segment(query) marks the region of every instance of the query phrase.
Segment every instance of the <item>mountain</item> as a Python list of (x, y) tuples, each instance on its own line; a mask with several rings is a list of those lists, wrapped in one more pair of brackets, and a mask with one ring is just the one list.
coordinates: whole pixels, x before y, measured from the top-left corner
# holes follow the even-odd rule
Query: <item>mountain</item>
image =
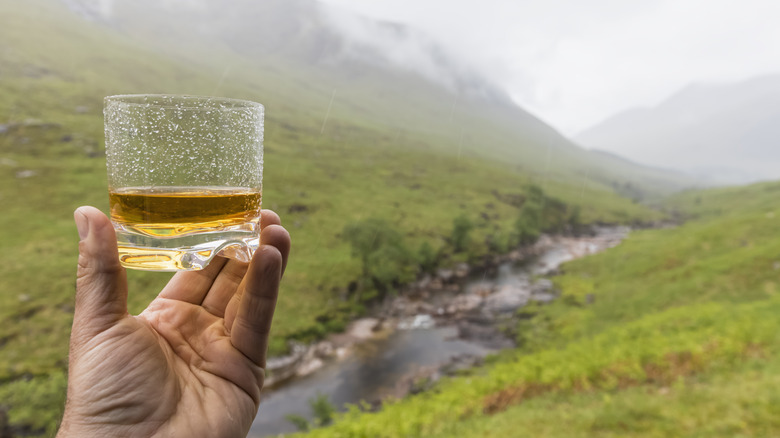
[(780, 124), (776, 123), (780, 116), (780, 75), (768, 75), (737, 83), (710, 85), (690, 85), (653, 108), (629, 109), (579, 134), (574, 140), (585, 147), (612, 151), (641, 163), (677, 170), (720, 184), (748, 182), (780, 178)]
[[(554, 129), (513, 103), (505, 91), (488, 81), (421, 32), (407, 26), (367, 19), (313, 0), (231, 0), (220, 2), (202, 0), (187, 2), (178, 0), (121, 2), (113, 0), (63, 0), (69, 8), (86, 18), (151, 47), (168, 57), (188, 59), (220, 71), (223, 81), (229, 81), (247, 60), (254, 65), (253, 74), (262, 74), (262, 91), (285, 90), (278, 99), (296, 102), (296, 113), (332, 106), (330, 117), (337, 122), (380, 125), (413, 138), (435, 137), (433, 142), (449, 152), (488, 158), (517, 166), (524, 172), (540, 178), (588, 180), (607, 188), (634, 186), (633, 197), (667, 193), (693, 184), (695, 180), (634, 164), (606, 160), (573, 144)], [(226, 52), (240, 58), (219, 59)], [(319, 100), (316, 105), (305, 105), (313, 98)]]
[[(551, 202), (540, 204), (554, 220), (544, 221), (547, 228), (598, 222), (651, 222), (663, 216), (634, 200), (678, 189), (691, 181), (584, 150), (506, 98), (502, 91), (473, 73), (428, 41), (410, 58), (401, 55), (425, 36), (402, 26), (353, 18), (335, 18), (316, 2), (304, 0), (160, 1), (140, 1), (0, 0), (0, 235), (0, 291), (0, 319), (10, 323), (0, 325), (0, 431), (5, 418), (26, 436), (54, 434), (64, 401), (67, 342), (73, 309), (73, 279), (77, 245), (71, 212), (84, 203), (108, 210), (102, 112), (104, 95), (137, 93), (200, 94), (262, 101), (266, 108), (263, 207), (279, 212), (295, 243), (277, 305), (270, 352), (275, 355), (286, 351), (289, 341), (307, 342), (343, 328), (363, 305), (353, 286), (362, 281), (360, 264), (343, 235), (348, 226), (375, 219), (402, 238), (410, 257), (433, 253), (441, 267), (511, 249), (524, 225), (519, 206), (540, 188)], [(163, 273), (128, 272), (130, 312), (138, 313), (170, 277)], [(474, 223), (467, 252), (452, 253), (453, 226), (465, 218)], [(414, 275), (415, 266), (408, 262), (387, 275)], [(375, 290), (361, 296), (370, 300)]]

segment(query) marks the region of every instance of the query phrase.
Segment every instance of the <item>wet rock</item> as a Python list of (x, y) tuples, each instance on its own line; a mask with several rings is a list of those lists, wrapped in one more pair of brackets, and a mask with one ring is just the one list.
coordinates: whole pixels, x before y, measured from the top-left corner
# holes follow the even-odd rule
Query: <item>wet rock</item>
[(442, 367), (440, 371), (443, 375), (452, 376), (472, 368), (480, 366), (484, 363), (484, 359), (479, 356), (471, 354), (459, 354), (461, 355), (454, 356), (449, 363)]
[(415, 290), (416, 289), (421, 289), (419, 290), (427, 289), (430, 285), (432, 281), (432, 277), (430, 275), (426, 274), (414, 285)]
[(376, 318), (361, 318), (350, 324), (346, 332), (346, 334), (356, 339), (363, 340), (368, 339), (374, 336), (375, 329), (380, 322), (380, 320)]
[(268, 358), (266, 365), (267, 376), (265, 380), (264, 386), (268, 387), (272, 387), (295, 376), (298, 368), (301, 365), (304, 357), (310, 348), (305, 345), (296, 343), (291, 345), (291, 353), (286, 356)]
[(326, 359), (335, 356), (336, 349), (333, 343), (326, 341), (321, 341), (316, 344), (312, 350), (314, 355), (318, 358), (322, 359)]
[(497, 350), (499, 349), (510, 348), (514, 346), (514, 342), (490, 324), (476, 324), (463, 320), (457, 322), (458, 337), (463, 340), (477, 343), (487, 348)]
[(315, 357), (305, 361), (296, 369), (295, 376), (298, 377), (302, 377), (312, 373), (322, 367), (325, 363), (319, 358)]
[(496, 292), (490, 295), (485, 298), (485, 306), (488, 310), (499, 313), (510, 312), (527, 304), (531, 295), (530, 291), (526, 288), (515, 285), (504, 285)]
[(532, 285), (531, 290), (531, 294), (539, 294), (548, 292), (552, 291), (554, 286), (552, 280), (545, 278), (543, 278), (538, 280)]
[(483, 297), (476, 294), (463, 294), (455, 297), (448, 306), (444, 309), (444, 313), (449, 315), (468, 312), (473, 310), (481, 306), (483, 301)]
[(0, 134), (2, 134), (6, 133), (9, 129), (9, 125), (5, 124), (0, 124)]
[(446, 283), (453, 279), (454, 273), (455, 272), (451, 269), (437, 269), (436, 274), (437, 278)]
[(400, 317), (411, 317), (420, 314), (432, 314), (436, 312), (436, 308), (434, 305), (423, 300), (411, 300), (404, 298), (400, 298), (395, 301), (392, 306), (391, 314)]
[(432, 317), (428, 314), (418, 314), (412, 318), (403, 320), (399, 322), (397, 327), (402, 330), (421, 329), (427, 329), (435, 327), (435, 322)]
[(454, 272), (454, 276), (457, 278), (464, 278), (469, 275), (470, 269), (471, 269), (469, 264), (465, 263), (460, 263), (455, 267)]
[(494, 282), (485, 281), (480, 283), (473, 284), (467, 291), (471, 294), (475, 294), (483, 298), (487, 296), (494, 291)]
[(383, 400), (388, 398), (397, 399), (401, 398), (408, 394), (414, 394), (426, 391), (432, 387), (434, 383), (442, 377), (437, 366), (421, 366), (401, 376), (397, 381), (393, 389), (381, 395)]

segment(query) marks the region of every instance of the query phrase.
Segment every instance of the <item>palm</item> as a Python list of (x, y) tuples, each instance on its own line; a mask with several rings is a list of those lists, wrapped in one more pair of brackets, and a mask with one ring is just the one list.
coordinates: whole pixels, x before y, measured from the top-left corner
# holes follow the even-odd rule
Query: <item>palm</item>
[(237, 261), (217, 258), (203, 271), (177, 273), (154, 301), (138, 317), (125, 314), (107, 323), (98, 321), (88, 328), (88, 323), (78, 324), (78, 308), (72, 336), (69, 394), (78, 394), (78, 401), (69, 400), (71, 416), (91, 418), (101, 425), (100, 432), (105, 435), (130, 436), (245, 436), (256, 413), (263, 381), (268, 328), (273, 311), (273, 301), (257, 307), (257, 296), (245, 291), (257, 289), (263, 271), (247, 273), (248, 265)]

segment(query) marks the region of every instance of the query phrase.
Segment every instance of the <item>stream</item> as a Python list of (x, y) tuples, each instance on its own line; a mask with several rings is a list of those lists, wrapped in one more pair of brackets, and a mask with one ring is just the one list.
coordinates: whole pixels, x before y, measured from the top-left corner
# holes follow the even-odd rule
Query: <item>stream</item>
[[(400, 398), (419, 389), (420, 382), (433, 382), (444, 375), (480, 364), (485, 356), (501, 349), (514, 347), (514, 342), (499, 330), (500, 321), (510, 321), (517, 309), (531, 301), (550, 302), (557, 296), (551, 281), (544, 277), (554, 274), (562, 263), (616, 246), (630, 231), (625, 227), (599, 227), (594, 230), (594, 235), (585, 237), (557, 237), (543, 236), (525, 255), (516, 252), (503, 257), (493, 268), (474, 271), (441, 270), (436, 278), (421, 281), (413, 292), (402, 294), (378, 312), (378, 316), (354, 321), (345, 333), (331, 335), (329, 339), (308, 347), (299, 346), (290, 358), (277, 358), (278, 368), (287, 367), (291, 375), (283, 381), (273, 382), (263, 392), (258, 414), (248, 436), (256, 438), (282, 435), (298, 431), (284, 416), (294, 413), (310, 420), (313, 416), (308, 401), (322, 394), (337, 408), (364, 401), (375, 407), (388, 397)], [(269, 368), (273, 368), (273, 360), (269, 360)]]

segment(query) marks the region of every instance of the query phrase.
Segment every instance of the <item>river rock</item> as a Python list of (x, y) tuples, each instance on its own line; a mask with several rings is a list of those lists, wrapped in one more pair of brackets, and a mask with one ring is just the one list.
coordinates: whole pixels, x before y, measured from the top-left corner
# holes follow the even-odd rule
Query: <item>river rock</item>
[(484, 363), (484, 359), (482, 357), (472, 354), (463, 353), (455, 356), (450, 359), (450, 362), (445, 365), (440, 371), (443, 375), (451, 376), (455, 375), (465, 370), (480, 366)]
[(301, 364), (305, 356), (310, 349), (306, 345), (294, 343), (290, 346), (291, 351), (289, 355), (285, 356), (268, 358), (266, 365), (267, 376), (265, 380), (264, 386), (271, 387), (294, 376), (298, 368)]
[(306, 360), (296, 369), (295, 376), (298, 377), (302, 377), (312, 373), (316, 371), (322, 367), (324, 363), (321, 358), (313, 357), (312, 359)]
[(441, 281), (445, 283), (449, 282), (453, 277), (455, 272), (451, 269), (442, 269), (444, 268), (436, 270), (436, 274), (437, 278), (441, 280)]
[(392, 314), (401, 317), (411, 317), (420, 314), (433, 314), (437, 310), (435, 306), (423, 300), (410, 300), (402, 298), (396, 301), (393, 305)]
[(484, 347), (495, 350), (514, 347), (514, 342), (496, 328), (490, 324), (476, 324), (463, 320), (457, 321), (458, 336), (460, 339), (477, 343)]
[(392, 399), (399, 399), (409, 394), (414, 394), (426, 391), (432, 387), (435, 382), (439, 380), (441, 376), (438, 366), (419, 366), (399, 377), (394, 386), (390, 391), (386, 390), (381, 396), (381, 400)]
[(552, 280), (545, 278), (543, 278), (538, 280), (532, 285), (531, 290), (531, 294), (539, 294), (549, 292), (553, 289), (554, 286)]
[(432, 281), (432, 277), (428, 274), (425, 274), (421, 279), (417, 281), (413, 288), (422, 290), (427, 289), (430, 285)]
[(346, 334), (356, 339), (361, 340), (369, 339), (374, 336), (374, 330), (380, 322), (378, 318), (361, 318), (351, 323), (347, 329)]
[(485, 298), (485, 307), (489, 310), (495, 312), (509, 312), (525, 305), (529, 301), (531, 293), (528, 288), (517, 285), (502, 285), (498, 291), (490, 295)]
[(322, 359), (326, 359), (334, 356), (336, 348), (334, 344), (328, 341), (321, 341), (316, 344), (313, 348), (313, 354), (318, 358)]
[(428, 314), (419, 314), (411, 318), (403, 320), (398, 323), (398, 329), (404, 330), (419, 329), (427, 329), (435, 327), (435, 322), (432, 317)]
[(451, 315), (453, 314), (469, 312), (481, 306), (483, 301), (482, 295), (474, 294), (463, 294), (455, 297), (445, 309), (443, 313)]
[(554, 294), (546, 292), (533, 294), (529, 297), (533, 301), (534, 301), (542, 303), (548, 303), (553, 301), (556, 297)]
[(468, 287), (468, 291), (470, 294), (474, 294), (478, 295), (483, 298), (487, 296), (494, 291), (494, 283), (489, 281), (485, 281), (483, 282), (475, 283)]
[(471, 268), (470, 268), (469, 264), (465, 263), (460, 263), (455, 267), (454, 272), (454, 276), (457, 278), (465, 278), (469, 273)]

